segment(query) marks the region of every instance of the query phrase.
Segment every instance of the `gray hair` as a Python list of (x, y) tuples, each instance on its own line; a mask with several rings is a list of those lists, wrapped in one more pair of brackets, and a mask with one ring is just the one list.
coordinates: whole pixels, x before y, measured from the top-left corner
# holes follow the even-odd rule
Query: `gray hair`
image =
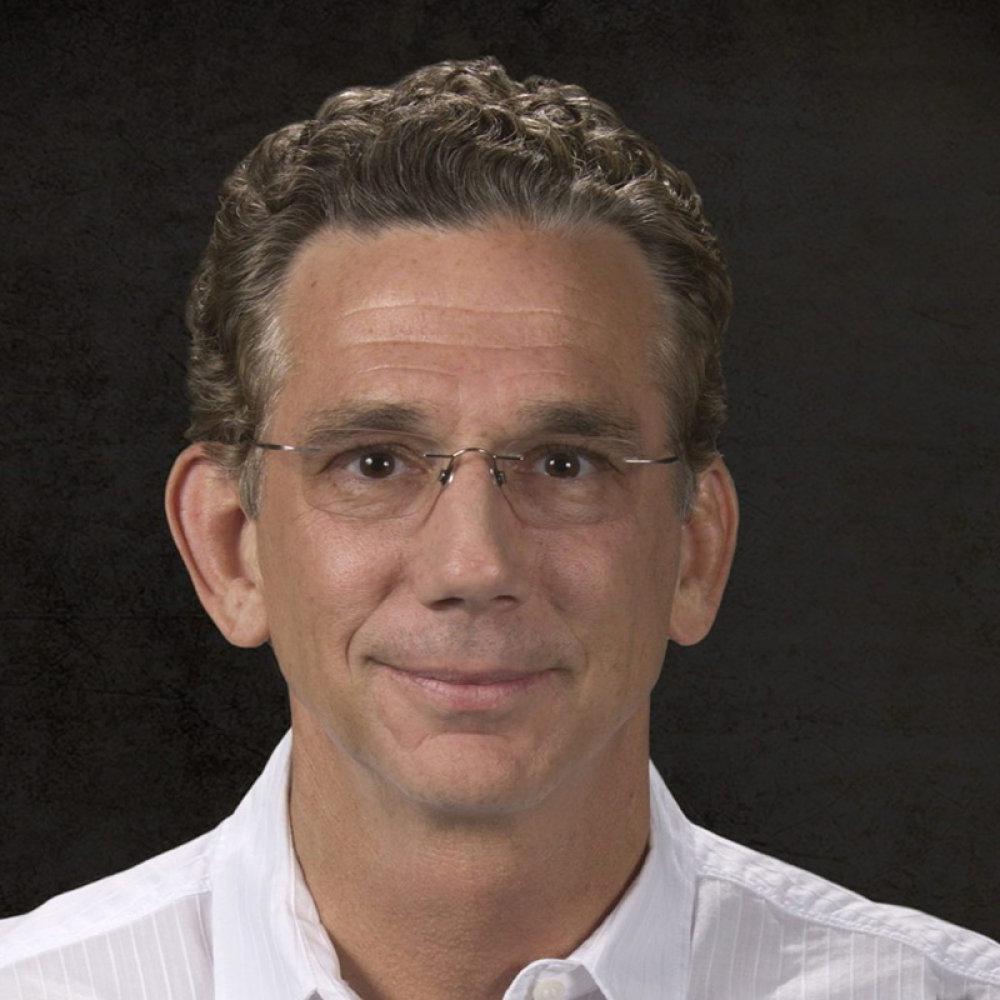
[(605, 223), (634, 238), (657, 278), (669, 310), (651, 362), (664, 393), (676, 448), (686, 473), (680, 503), (687, 510), (698, 473), (713, 460), (726, 409), (720, 354), (733, 299), (725, 263), (689, 177), (666, 161), (652, 144), (624, 126), (613, 110), (578, 87), (536, 77), (514, 82), (497, 60), (489, 57), (470, 61), (448, 61), (416, 70), (391, 87), (353, 87), (327, 98), (313, 119), (285, 126), (263, 139), (225, 181), (210, 241), (195, 276), (185, 315), (192, 340), (188, 378), (191, 406), (190, 441), (204, 441), (210, 456), (228, 473), (239, 478), (242, 504), (251, 517), (259, 512), (260, 451), (250, 445), (261, 433), (288, 366), (277, 318), (279, 296), (293, 258), (306, 241), (323, 228), (371, 234), (401, 224), (463, 229), (511, 219), (542, 228)]

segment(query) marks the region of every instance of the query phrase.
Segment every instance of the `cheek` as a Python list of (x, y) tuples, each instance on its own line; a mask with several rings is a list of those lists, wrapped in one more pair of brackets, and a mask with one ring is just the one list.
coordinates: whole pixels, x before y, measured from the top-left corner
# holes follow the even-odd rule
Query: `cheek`
[(355, 632), (385, 597), (397, 572), (397, 558), (382, 534), (355, 525), (346, 530), (321, 513), (311, 510), (296, 520), (287, 520), (275, 531), (268, 534), (261, 562), (261, 573), (274, 651), (291, 683), (292, 676), (345, 673), (348, 669), (348, 647)]
[(588, 660), (613, 666), (597, 673), (612, 684), (616, 677), (623, 682), (648, 669), (659, 670), (665, 645), (677, 566), (677, 548), (666, 521), (644, 527), (632, 519), (618, 524), (595, 527), (575, 532), (547, 550), (543, 572), (545, 589), (555, 608), (571, 625), (581, 646), (588, 651)]

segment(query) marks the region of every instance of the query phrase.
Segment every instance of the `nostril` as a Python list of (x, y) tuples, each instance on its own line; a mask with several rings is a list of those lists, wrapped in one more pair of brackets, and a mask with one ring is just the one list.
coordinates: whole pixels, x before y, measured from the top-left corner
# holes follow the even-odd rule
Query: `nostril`
[(460, 607), (463, 603), (463, 599), (456, 597), (449, 597), (435, 601), (433, 607), (443, 610), (451, 608)]
[[(433, 601), (429, 606), (432, 610), (443, 611), (462, 609), (475, 610), (479, 602), (473, 598), (467, 597), (452, 596)], [(518, 598), (510, 594), (496, 594), (481, 605), (483, 611), (488, 607), (496, 611), (518, 604)]]

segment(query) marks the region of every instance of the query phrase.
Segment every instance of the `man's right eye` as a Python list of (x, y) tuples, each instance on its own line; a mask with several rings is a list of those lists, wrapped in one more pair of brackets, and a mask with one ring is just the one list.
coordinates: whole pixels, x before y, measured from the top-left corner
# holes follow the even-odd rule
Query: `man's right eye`
[(370, 479), (381, 479), (388, 478), (395, 471), (397, 464), (397, 457), (391, 452), (384, 449), (369, 449), (356, 454), (350, 464), (352, 468), (356, 464), (361, 475)]
[(361, 443), (343, 442), (316, 449), (307, 463), (307, 473), (311, 478), (336, 482), (343, 488), (349, 488), (352, 483), (359, 484), (398, 480), (422, 471), (426, 465), (419, 456), (419, 451), (407, 444), (388, 441), (375, 440)]

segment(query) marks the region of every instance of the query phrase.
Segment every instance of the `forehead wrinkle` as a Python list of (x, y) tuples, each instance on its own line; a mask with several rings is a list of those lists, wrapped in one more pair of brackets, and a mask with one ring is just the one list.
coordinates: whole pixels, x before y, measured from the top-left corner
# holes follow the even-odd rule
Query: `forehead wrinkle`
[[(449, 348), (460, 347), (473, 349), (477, 352), (488, 350), (523, 351), (526, 345), (497, 343), (472, 345), (452, 340), (434, 340), (423, 338), (419, 340), (388, 336), (383, 338), (371, 337), (361, 341), (340, 345), (339, 349), (344, 351), (364, 349), (370, 345), (395, 346), (406, 348), (444, 347)], [(580, 348), (574, 341), (567, 339), (566, 341), (543, 344), (531, 344), (530, 348), (541, 350), (560, 350), (570, 346)]]
[(461, 306), (457, 305), (415, 301), (380, 305), (371, 304), (340, 311), (338, 315), (343, 318), (366, 313), (412, 309), (440, 312), (452, 312), (509, 316), (529, 316), (533, 315), (556, 316), (596, 326), (603, 325), (598, 321), (557, 308), (530, 307), (520, 308), (498, 308), (483, 306)]
[(432, 375), (438, 378), (447, 378), (452, 381), (460, 377), (452, 371), (441, 371), (440, 366), (428, 363), (420, 364), (387, 361), (379, 363), (372, 363), (360, 368), (357, 374), (362, 376), (381, 371), (388, 371), (404, 373), (416, 373), (423, 376)]

